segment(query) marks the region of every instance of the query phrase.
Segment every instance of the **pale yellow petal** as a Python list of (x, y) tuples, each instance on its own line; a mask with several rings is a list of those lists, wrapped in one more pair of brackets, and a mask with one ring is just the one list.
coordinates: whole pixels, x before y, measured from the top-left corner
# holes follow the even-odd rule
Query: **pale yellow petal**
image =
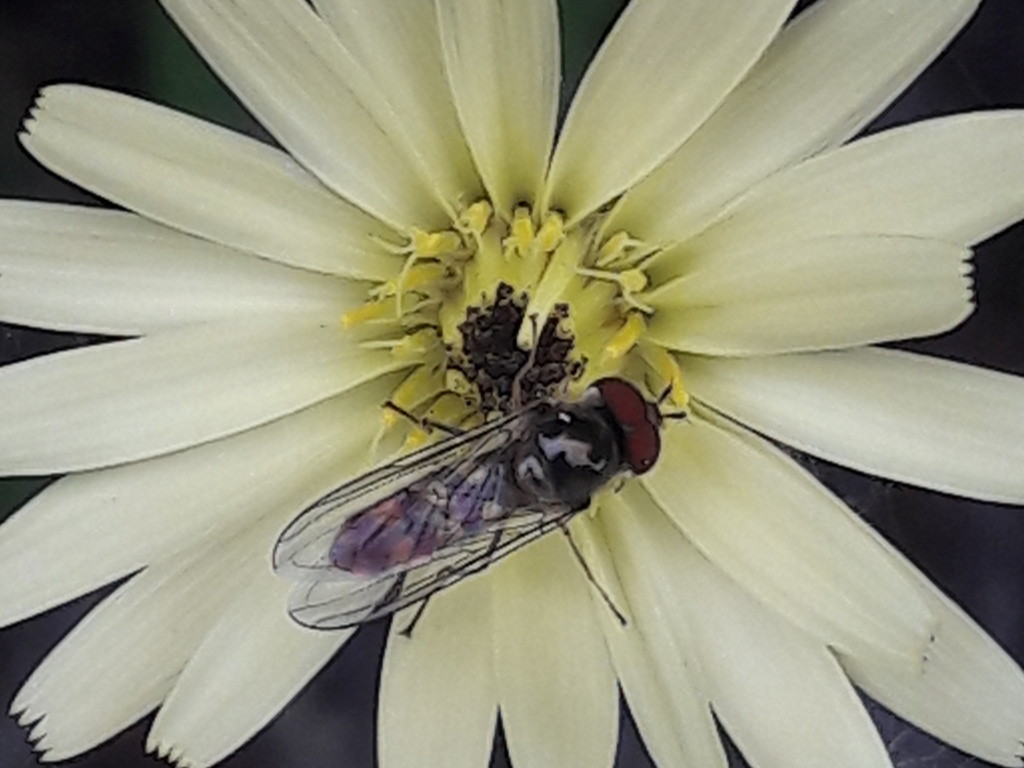
[(889, 768), (887, 752), (867, 712), (829, 649), (750, 596), (703, 557), (672, 525), (666, 515), (637, 484), (626, 489), (614, 520), (622, 532), (620, 546), (658, 577), (651, 577), (662, 597), (663, 621), (671, 626), (677, 643), (686, 644), (718, 718), (751, 764), (768, 768), (817, 768), (824, 765), (847, 768)]
[(552, 162), (545, 200), (551, 206), (566, 211), (572, 220), (579, 220), (652, 171), (691, 135), (710, 115), (747, 72), (775, 36), (794, 5), (794, 0), (761, 0), (738, 9), (736, 5), (718, 0), (636, 0), (628, 4), (587, 72), (569, 110)]
[(425, 183), (415, 158), (410, 158), (406, 134), (400, 128), (402, 119), (364, 70), (304, 0), (222, 0), (218, 2), (195, 2), (191, 0), (163, 0), (164, 7), (218, 74), (287, 151), (339, 195), (402, 231), (416, 225), (427, 229), (445, 223), (444, 210)]
[(381, 674), (378, 715), (378, 746), (381, 768), (418, 768), (422, 766), (444, 766), (448, 768), (479, 768), (486, 765), (492, 752), (498, 705), (492, 645), (490, 577), (486, 576), (471, 579), (432, 598), (410, 637), (402, 635), (419, 606), (397, 615), (393, 621)]
[(957, 748), (999, 765), (1019, 767), (1024, 763), (1024, 673), (1016, 662), (961, 609), (897, 553), (893, 554), (901, 561), (908, 576), (919, 580), (940, 623), (922, 674), (916, 674), (876, 656), (840, 655), (840, 660), (852, 680), (873, 698), (901, 717)]
[(557, 113), (560, 72), (557, 5), (554, 0), (437, 0), (436, 6), (449, 83), (464, 131), (485, 185), (498, 210), (508, 216), (517, 202), (534, 200), (538, 195), (553, 141)]
[(159, 703), (170, 690), (182, 668), (231, 599), (265, 559), (253, 545), (259, 529), (200, 550), (195, 555), (145, 570), (107, 598), (73, 629), (32, 674), (10, 706), (23, 725), (39, 721), (31, 731), (47, 761), (66, 759), (92, 748), (135, 722)]
[(342, 335), (339, 327), (280, 318), (254, 321), (247, 324), (186, 327), (147, 337), (75, 349), (7, 366), (0, 373), (0, 420), (5, 426), (5, 440), (0, 443), (0, 467), (5, 473), (44, 474), (82, 470), (149, 458), (233, 434), (295, 412), (406, 365), (384, 350), (364, 350)]
[(394, 239), (395, 233), (370, 216), (344, 202), (282, 152), (257, 141), (172, 110), (120, 94), (82, 86), (63, 85), (44, 88), (21, 137), (22, 143), (43, 165), (87, 189), (157, 221), (211, 240), (298, 267), (358, 277), (388, 279), (400, 268), (376, 239)]
[(174, 755), (177, 764), (203, 768), (216, 764), (247, 742), (283, 709), (348, 640), (354, 631), (318, 632), (298, 626), (285, 612), (290, 585), (272, 573), (268, 555), (278, 531), (274, 525), (254, 549), (263, 554), (188, 660), (155, 719), (147, 739), (147, 750), (162, 755)]
[(847, 347), (932, 335), (954, 328), (973, 311), (969, 252), (960, 246), (923, 238), (863, 235), (821, 238), (741, 251), (720, 252), (703, 258), (681, 259), (663, 268), (680, 270), (683, 274), (652, 291), (644, 300), (656, 310), (648, 328), (650, 339), (672, 349), (707, 355), (756, 355)]
[(313, 5), (335, 33), (342, 44), (368, 73), (368, 80), (393, 109), (396, 118), (388, 121), (387, 130), (395, 132), (425, 174), (424, 180), (439, 199), (452, 207), (476, 200), (482, 194), (482, 187), (464, 138), (446, 77), (436, 15), (433, 0), (402, 0), (398, 2), (375, 0), (314, 0)]
[(697, 397), (764, 434), (808, 452), (867, 473), (963, 496), (1015, 504), (1024, 503), (1024, 421), (1015, 415), (1024, 413), (1024, 379), (985, 369), (895, 350), (863, 349), (828, 353), (725, 360), (691, 357), (680, 358), (689, 386)]
[(375, 459), (366, 450), (380, 424), (379, 405), (398, 381), (394, 374), (291, 416), (229, 438), (147, 461), (66, 477), (47, 487), (0, 526), (0, 624), (10, 624), (70, 600), (150, 564), (169, 561), (210, 540), (229, 539), (266, 515), (276, 516), (281, 525), (321, 495)]
[(802, 468), (771, 445), (753, 435), (695, 418), (670, 427), (664, 436), (661, 459), (642, 483), (696, 547), (747, 591), (825, 643), (840, 648), (870, 649), (872, 653), (888, 654), (911, 667), (920, 667), (935, 629), (935, 618), (917, 587), (878, 544), (864, 523)]
[(921, 122), (875, 134), (772, 175), (718, 213), (717, 222), (686, 246), (689, 251), (699, 253), (769, 245), (825, 235), (852, 234), (896, 234), (930, 238), (970, 246), (995, 234), (1024, 215), (1024, 111), (995, 111), (957, 115)]
[(627, 193), (605, 224), (609, 232), (628, 230), (635, 236), (658, 242), (678, 242), (703, 229), (729, 201), (778, 170), (850, 139), (900, 93), (940, 52), (976, 9), (979, 0), (827, 0), (813, 4), (782, 32), (742, 82), (703, 126), (666, 162)]
[(0, 320), (50, 329), (126, 336), (199, 323), (287, 314), (335, 324), (341, 311), (365, 299), (366, 284), (289, 267), (170, 229), (129, 213), (93, 208), (11, 200), (0, 203)]
[(516, 768), (560, 768), (567, 765), (582, 765), (594, 768), (612, 768), (619, 723), (618, 690), (595, 610), (603, 608), (592, 603), (591, 588), (559, 532), (528, 546), (494, 567), (492, 622), (494, 659), (500, 709), (510, 755)]
[(647, 495), (626, 492), (603, 497), (598, 522), (573, 527), (580, 535), (583, 553), (600, 584), (611, 593), (618, 607), (627, 613), (628, 624), (624, 628), (606, 611), (602, 624), (620, 685), (645, 745), (659, 768), (725, 768), (727, 762), (711, 711), (707, 688), (700, 676), (699, 656), (673, 620), (682, 613), (673, 605), (678, 590), (687, 590), (686, 584), (672, 585), (672, 575), (653, 565), (646, 543), (648, 532), (639, 528), (647, 518), (637, 506), (654, 504)]

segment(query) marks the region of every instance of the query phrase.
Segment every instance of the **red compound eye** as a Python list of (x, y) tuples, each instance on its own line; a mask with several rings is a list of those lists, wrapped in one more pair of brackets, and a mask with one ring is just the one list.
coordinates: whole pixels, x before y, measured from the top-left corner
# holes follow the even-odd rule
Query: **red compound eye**
[(660, 453), (660, 431), (661, 417), (656, 405), (650, 402), (630, 383), (620, 378), (607, 378), (596, 381), (593, 385), (600, 393), (606, 406), (618, 423), (625, 437), (624, 444), (626, 462), (634, 474), (640, 475), (652, 468)]

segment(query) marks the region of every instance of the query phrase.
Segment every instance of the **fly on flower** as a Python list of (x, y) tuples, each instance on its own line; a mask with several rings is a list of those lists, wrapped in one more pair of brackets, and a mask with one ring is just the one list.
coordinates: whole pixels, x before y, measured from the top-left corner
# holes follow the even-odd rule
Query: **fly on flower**
[(548, 397), (470, 431), (456, 434), (345, 483), (318, 500), (294, 520), (280, 536), (273, 556), (276, 572), (297, 582), (288, 608), (296, 622), (317, 629), (340, 629), (385, 617), (405, 607), (426, 601), (435, 594), (551, 531), (565, 528), (572, 517), (588, 507), (593, 494), (619, 475), (647, 473), (659, 456), (662, 417), (657, 404), (647, 400), (633, 385), (618, 377), (597, 380), (575, 403)]

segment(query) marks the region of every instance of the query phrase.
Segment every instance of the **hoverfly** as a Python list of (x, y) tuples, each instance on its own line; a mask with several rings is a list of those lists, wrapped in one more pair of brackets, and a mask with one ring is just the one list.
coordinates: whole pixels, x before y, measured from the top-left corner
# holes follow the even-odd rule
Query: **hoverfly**
[[(274, 553), (274, 569), (294, 583), (288, 613), (302, 626), (328, 630), (354, 626), (384, 617), (410, 605), (421, 606), (405, 633), (409, 633), (431, 596), (556, 529), (568, 533), (567, 523), (590, 504), (592, 495), (614, 478), (626, 474), (639, 475), (651, 469), (659, 455), (662, 417), (657, 404), (647, 400), (633, 385), (618, 377), (596, 380), (575, 403), (547, 398), (467, 432), (455, 434), (355, 478), (330, 492), (302, 512), (280, 535)], [(586, 565), (573, 544), (573, 551), (586, 571)]]

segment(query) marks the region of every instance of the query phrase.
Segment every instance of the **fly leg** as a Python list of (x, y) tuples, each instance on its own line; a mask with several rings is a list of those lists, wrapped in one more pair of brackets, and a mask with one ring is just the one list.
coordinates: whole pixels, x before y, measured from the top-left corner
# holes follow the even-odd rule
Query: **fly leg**
[(430, 600), (430, 596), (428, 596), (419, 604), (413, 617), (407, 625), (403, 629), (399, 631), (400, 635), (408, 639), (411, 639), (413, 630), (423, 615)]
[(582, 554), (579, 550), (568, 528), (564, 522), (560, 522), (559, 527), (565, 535), (575, 558), (581, 567), (585, 575), (606, 604), (622, 627), (626, 627), (628, 623), (624, 615), (616, 606), (611, 598), (606, 591), (596, 579)]
[(407, 410), (389, 400), (384, 403), (382, 407), (392, 410), (416, 424), (425, 431), (429, 432), (433, 428), (452, 436), (456, 436), (464, 434), (465, 430), (455, 427), (424, 417), (418, 417)]
[[(409, 623), (398, 633), (404, 637), (411, 639), (413, 631), (416, 625), (422, 617), (430, 600), (433, 595), (432, 591), (418, 605), (415, 613)], [(433, 578), (442, 583), (451, 573), (452, 569), (446, 566), (439, 569)]]
[(531, 325), (532, 333), (532, 341), (528, 359), (516, 374), (512, 381), (511, 390), (511, 403), (513, 411), (517, 411), (523, 408), (522, 383), (525, 376), (535, 364), (538, 349), (539, 339), (538, 319), (536, 314), (531, 314), (529, 318)]

